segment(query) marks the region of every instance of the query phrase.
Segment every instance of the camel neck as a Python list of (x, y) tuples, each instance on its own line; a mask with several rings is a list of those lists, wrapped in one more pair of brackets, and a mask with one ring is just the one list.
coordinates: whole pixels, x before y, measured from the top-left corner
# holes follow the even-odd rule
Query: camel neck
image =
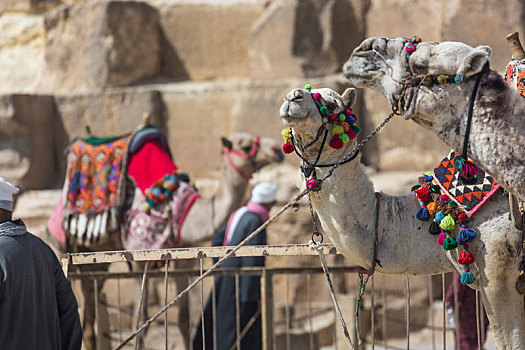
[(244, 195), (248, 186), (248, 181), (241, 177), (238, 173), (233, 170), (229, 164), (223, 164), (222, 178), (215, 193), (212, 198), (213, 214), (213, 228), (216, 229), (222, 226), (227, 222), (230, 213), (239, 208), (243, 203)]

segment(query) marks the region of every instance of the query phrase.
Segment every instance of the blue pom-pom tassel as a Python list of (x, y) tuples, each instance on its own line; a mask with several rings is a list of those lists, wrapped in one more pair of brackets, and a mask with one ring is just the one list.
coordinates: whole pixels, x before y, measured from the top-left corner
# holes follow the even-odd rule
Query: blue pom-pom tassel
[(433, 176), (431, 175), (424, 175), (424, 180), (425, 182), (429, 182), (433, 180)]
[(416, 216), (419, 220), (423, 221), (427, 221), (428, 220), (430, 215), (428, 210), (425, 206), (418, 211), (418, 212)]
[(445, 216), (443, 212), (442, 211), (438, 211), (435, 216), (434, 221), (438, 223), (442, 222), (441, 221)]
[(355, 118), (354, 118), (351, 116), (347, 116), (345, 120), (345, 121), (351, 125), (352, 125), (356, 122)]
[(461, 283), (465, 285), (472, 284), (476, 279), (471, 271), (464, 271), (461, 276)]
[(464, 245), (471, 242), (476, 238), (476, 234), (475, 230), (467, 228), (466, 225), (462, 225), (462, 227), (457, 236), (456, 240), (459, 245)]

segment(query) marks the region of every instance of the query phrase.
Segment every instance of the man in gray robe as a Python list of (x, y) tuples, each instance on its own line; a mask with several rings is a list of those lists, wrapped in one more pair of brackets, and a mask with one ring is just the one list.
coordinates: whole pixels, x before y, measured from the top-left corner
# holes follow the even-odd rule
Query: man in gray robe
[(59, 349), (80, 350), (82, 341), (82, 333), (77, 308), (77, 303), (69, 282), (64, 276), (60, 263), (51, 248), (37, 237), (27, 232), (22, 220), (12, 220), (13, 201), (12, 196), (19, 190), (0, 176), (0, 349), (11, 350), (55, 350)]

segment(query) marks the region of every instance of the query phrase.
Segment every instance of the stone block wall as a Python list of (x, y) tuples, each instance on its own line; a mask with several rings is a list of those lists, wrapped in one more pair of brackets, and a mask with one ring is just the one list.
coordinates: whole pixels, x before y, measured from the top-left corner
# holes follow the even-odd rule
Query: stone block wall
[[(518, 0), (448, 0), (439, 2), (424, 0), (237, 0), (222, 1), (202, 0), (97, 1), (91, 0), (22, 1), (0, 0), (0, 26), (5, 34), (0, 41), (1, 77), (0, 91), (7, 97), (21, 93), (53, 100), (53, 120), (58, 120), (63, 129), (62, 142), (67, 144), (72, 138), (85, 135), (85, 126), (89, 125), (93, 133), (103, 136), (132, 131), (146, 111), (151, 114), (155, 123), (166, 131), (178, 165), (196, 177), (205, 176), (217, 167), (220, 150), (219, 137), (237, 131), (246, 131), (280, 139), (281, 124), (277, 114), (284, 95), (289, 89), (309, 83), (344, 90), (348, 85), (340, 73), (342, 65), (352, 51), (366, 36), (390, 37), (419, 35), (428, 41), (460, 40), (472, 45), (489, 44), (493, 49), (491, 66), (501, 72), (511, 55), (505, 41), (506, 33), (523, 30), (524, 5)], [(447, 151), (447, 147), (433, 135), (411, 122), (396, 118), (363, 149), (364, 162), (381, 170), (425, 170), (434, 165)], [(390, 107), (384, 98), (371, 91), (359, 90), (357, 108), (364, 133), (373, 129), (390, 113)], [(49, 179), (37, 184), (27, 172), (31, 165), (26, 165), (27, 170), (21, 166), (15, 177), (29, 189), (53, 186), (61, 180)], [(37, 140), (41, 128), (25, 129), (13, 137), (18, 140)], [(1, 137), (1, 152), (13, 159), (12, 138)], [(26, 151), (22, 163), (34, 161)], [(54, 157), (63, 161), (61, 150)], [(40, 171), (55, 174), (44, 166)], [(0, 107), (9, 110), (11, 103)]]

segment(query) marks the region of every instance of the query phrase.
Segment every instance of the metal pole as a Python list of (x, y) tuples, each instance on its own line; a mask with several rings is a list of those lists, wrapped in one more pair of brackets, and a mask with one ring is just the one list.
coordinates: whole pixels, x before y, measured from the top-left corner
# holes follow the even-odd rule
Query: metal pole
[(405, 275), (406, 283), (406, 322), (407, 342), (407, 350), (410, 350), (410, 292), (409, 277)]
[(433, 297), (433, 285), (432, 276), (428, 276), (427, 280), (428, 284), (429, 297), (430, 313), (430, 322), (432, 341), (432, 350), (435, 350), (435, 343), (434, 318)]
[(309, 342), (310, 350), (314, 350), (313, 337), (312, 313), (311, 292), (311, 275), (309, 272), (306, 276), (307, 280), (307, 293), (308, 311), (309, 331)]
[[(144, 296), (146, 288), (147, 278), (147, 273), (149, 265), (149, 262), (145, 262), (144, 269), (142, 281), (140, 294), (139, 299), (139, 303), (137, 311), (137, 316), (136, 329), (139, 329), (140, 324), (140, 320), (142, 312), (142, 306), (144, 302)], [(140, 341), (141, 333), (139, 333), (136, 338), (135, 345), (135, 350), (139, 349), (138, 348), (138, 345)]]
[(371, 320), (372, 340), (372, 350), (376, 349), (375, 348), (375, 283), (375, 279), (373, 274), (371, 277)]
[[(206, 348), (205, 326), (204, 317), (204, 305), (203, 284), (203, 280), (201, 280), (200, 285), (200, 294), (201, 314), (201, 328), (202, 332), (203, 350), (207, 349)], [(202, 277), (203, 271), (203, 262), (202, 257), (200, 260), (199, 258), (200, 268), (200, 273)]]
[(236, 338), (237, 350), (241, 350), (241, 342), (240, 331), (241, 333), (240, 326), (240, 305), (239, 284), (239, 274), (235, 274), (235, 282), (236, 312)]
[(121, 312), (120, 287), (120, 278), (117, 278), (117, 303), (118, 311), (117, 315), (118, 319), (118, 326), (119, 338), (119, 342), (122, 342), (122, 331), (121, 316)]
[(286, 306), (285, 313), (285, 324), (286, 344), (286, 350), (290, 350), (291, 349), (290, 328), (290, 320), (289, 299), (289, 277), (288, 273), (285, 277), (286, 287), (286, 299), (285, 308)]
[(447, 319), (446, 314), (446, 305), (445, 298), (446, 294), (445, 279), (445, 275), (443, 272), (442, 277), (442, 308), (443, 324), (442, 329), (443, 335), (442, 333), (443, 339), (443, 350), (446, 350), (446, 323)]
[(382, 284), (381, 282), (382, 287), (381, 291), (382, 305), (383, 305), (382, 309), (382, 319), (383, 327), (382, 331), (383, 341), (383, 347), (387, 350), (388, 348), (388, 344), (387, 337), (388, 339), (387, 326), (387, 300), (385, 290), (385, 277), (383, 273), (381, 276), (382, 280)]
[(455, 274), (458, 272), (454, 272), (453, 274), (454, 302), (454, 307), (455, 329), (455, 343), (456, 349), (460, 350), (460, 331), (463, 331), (459, 329), (460, 325), (459, 320), (459, 310), (458, 291), (457, 278)]
[[(164, 293), (165, 291), (164, 300), (164, 305), (167, 305), (168, 291), (168, 273), (169, 261), (167, 258), (165, 261), (165, 265), (164, 286)], [(168, 311), (167, 309), (164, 316), (165, 334), (165, 350), (168, 350)]]
[(96, 346), (97, 350), (101, 350), (101, 344), (100, 323), (99, 319), (100, 319), (99, 305), (98, 294), (98, 280), (96, 277), (94, 280), (94, 295), (95, 309), (96, 329), (97, 329)]

